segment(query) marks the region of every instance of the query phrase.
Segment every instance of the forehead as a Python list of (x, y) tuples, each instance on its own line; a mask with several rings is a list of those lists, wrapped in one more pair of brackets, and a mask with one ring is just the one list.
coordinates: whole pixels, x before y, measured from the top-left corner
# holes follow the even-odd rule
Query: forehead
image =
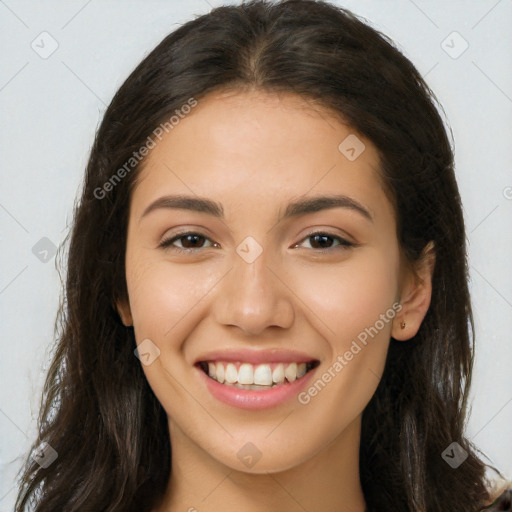
[(221, 197), (225, 193), (235, 193), (241, 205), (250, 197), (268, 202), (272, 199), (318, 192), (331, 192), (335, 189), (342, 193), (366, 196), (371, 203), (383, 194), (378, 168), (379, 162), (378, 152), (371, 142), (355, 132), (330, 111), (296, 95), (267, 93), (262, 91), (242, 92), (223, 92), (209, 94), (187, 115), (182, 117), (147, 156), (142, 167), (132, 198), (135, 205), (153, 198), (160, 193), (176, 191)]

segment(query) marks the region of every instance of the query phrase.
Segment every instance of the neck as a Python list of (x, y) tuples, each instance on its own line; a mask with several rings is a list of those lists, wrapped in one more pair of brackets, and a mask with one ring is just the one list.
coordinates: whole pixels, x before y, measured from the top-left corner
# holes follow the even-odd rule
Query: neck
[(359, 477), (360, 416), (335, 439), (312, 457), (298, 465), (284, 471), (259, 474), (238, 471), (224, 465), (201, 449), (175, 425), (170, 424), (172, 444), (172, 468), (170, 480), (162, 503), (154, 512), (212, 512), (221, 510), (225, 512), (293, 512), (297, 511), (320, 512), (365, 512), (365, 505)]

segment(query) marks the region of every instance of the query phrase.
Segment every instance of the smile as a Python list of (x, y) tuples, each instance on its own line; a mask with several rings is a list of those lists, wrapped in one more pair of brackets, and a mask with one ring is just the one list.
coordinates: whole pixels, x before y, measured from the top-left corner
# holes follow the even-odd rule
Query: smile
[(226, 386), (232, 386), (239, 389), (254, 390), (266, 390), (301, 379), (304, 375), (317, 366), (318, 361), (302, 362), (253, 364), (245, 362), (203, 361), (198, 365), (210, 378)]

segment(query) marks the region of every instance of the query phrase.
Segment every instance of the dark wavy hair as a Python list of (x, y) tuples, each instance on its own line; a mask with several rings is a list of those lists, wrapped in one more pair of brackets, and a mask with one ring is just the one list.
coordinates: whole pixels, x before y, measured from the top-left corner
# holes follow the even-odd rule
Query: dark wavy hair
[[(36, 445), (45, 440), (59, 455), (46, 469), (27, 456), (15, 510), (21, 512), (31, 503), (35, 512), (76, 511), (149, 512), (162, 497), (170, 475), (170, 442), (166, 414), (150, 388), (134, 352), (134, 329), (123, 325), (115, 307), (116, 301), (127, 300), (124, 258), (131, 193), (144, 159), (105, 193), (105, 184), (141, 147), (155, 129), (192, 97), (199, 101), (213, 91), (228, 90), (243, 92), (254, 89), (274, 93), (292, 93), (328, 110), (373, 142), (380, 155), (380, 172), (396, 211), (398, 241), (410, 264), (417, 261), (430, 240), (434, 243), (436, 255), (431, 304), (417, 335), (406, 344), (391, 340), (383, 378), (363, 414), (360, 450), (360, 476), (368, 511), (463, 512), (479, 511), (491, 501), (485, 465), (464, 434), (468, 392), (471, 381), (474, 344), (473, 322), (468, 286), (465, 231), (460, 197), (455, 178), (452, 148), (435, 97), (412, 63), (397, 49), (391, 40), (348, 11), (328, 2), (310, 0), (252, 1), (235, 6), (222, 6), (185, 24), (168, 35), (133, 71), (115, 95), (105, 113), (91, 150), (80, 200), (75, 206), (66, 270), (65, 293), (56, 319), (56, 348), (44, 389)], [(469, 454), (455, 471), (442, 458), (443, 451), (455, 441)]]

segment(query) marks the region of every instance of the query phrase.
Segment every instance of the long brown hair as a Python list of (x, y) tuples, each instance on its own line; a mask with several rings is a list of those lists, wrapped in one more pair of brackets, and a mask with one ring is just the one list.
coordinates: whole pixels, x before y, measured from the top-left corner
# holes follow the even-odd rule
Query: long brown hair
[[(431, 306), (416, 336), (406, 344), (391, 340), (385, 371), (377, 390), (363, 414), (360, 454), (360, 476), (368, 511), (467, 512), (480, 510), (490, 499), (484, 474), (485, 466), (463, 433), (473, 360), (473, 321), (469, 294), (464, 225), (451, 145), (434, 95), (411, 62), (398, 51), (390, 40), (348, 11), (326, 2), (309, 0), (253, 1), (237, 6), (221, 6), (173, 31), (136, 67), (112, 99), (94, 140), (70, 238), (65, 294), (57, 319), (55, 355), (45, 384), (39, 424), (39, 436), (33, 447), (45, 440), (59, 455), (46, 469), (28, 456), (15, 511), (22, 512), (31, 501), (36, 512), (74, 511), (149, 512), (162, 497), (170, 475), (170, 441), (165, 412), (151, 390), (135, 355), (134, 330), (123, 325), (113, 304), (127, 297), (124, 260), (131, 191), (144, 160), (128, 168), (125, 163), (144, 145), (152, 132), (192, 98), (199, 102), (210, 92), (225, 89), (293, 93), (330, 110), (375, 144), (380, 156), (380, 172), (396, 208), (398, 240), (410, 263), (417, 261), (428, 242), (434, 241), (436, 256)], [(469, 454), (466, 460), (454, 470), (441, 455), (455, 441)]]

